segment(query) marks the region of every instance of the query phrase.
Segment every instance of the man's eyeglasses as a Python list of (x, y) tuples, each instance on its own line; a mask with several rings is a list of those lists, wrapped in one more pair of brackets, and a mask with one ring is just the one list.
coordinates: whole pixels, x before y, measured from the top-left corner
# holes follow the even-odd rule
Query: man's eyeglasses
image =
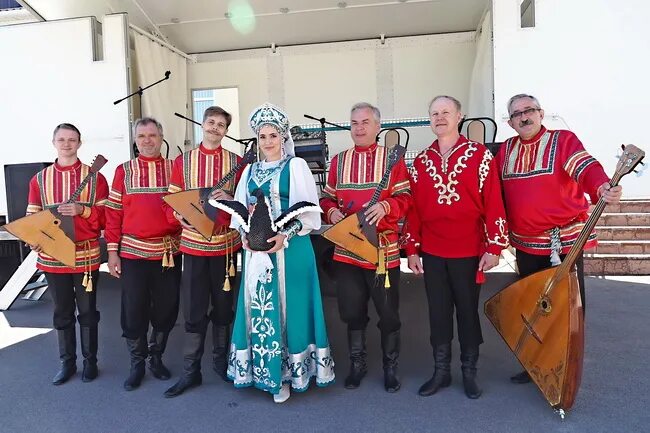
[(522, 115), (530, 116), (534, 113), (541, 110), (540, 108), (529, 108), (522, 111), (516, 111), (511, 114), (510, 117), (511, 120), (515, 120), (521, 118)]

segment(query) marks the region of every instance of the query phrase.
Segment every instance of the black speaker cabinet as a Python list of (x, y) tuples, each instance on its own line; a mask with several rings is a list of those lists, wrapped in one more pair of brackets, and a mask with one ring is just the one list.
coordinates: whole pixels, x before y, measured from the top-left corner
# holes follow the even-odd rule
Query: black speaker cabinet
[(52, 164), (51, 162), (39, 162), (37, 163), (9, 164), (4, 166), (5, 181), (7, 202), (7, 222), (13, 221), (24, 216), (26, 212), (29, 189), (29, 182), (34, 175), (41, 170)]

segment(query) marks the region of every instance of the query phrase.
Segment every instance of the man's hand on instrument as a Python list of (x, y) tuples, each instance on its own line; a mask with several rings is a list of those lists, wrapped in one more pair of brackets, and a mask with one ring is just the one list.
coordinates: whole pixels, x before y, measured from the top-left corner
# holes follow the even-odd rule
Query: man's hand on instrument
[(220, 200), (233, 200), (233, 197), (225, 191), (220, 189), (213, 191), (210, 195), (209, 199)]
[(283, 234), (279, 233), (266, 241), (269, 243), (275, 243), (272, 248), (271, 248), (265, 252), (267, 253), (274, 253), (284, 248), (284, 242), (287, 236)]
[(121, 274), (121, 260), (117, 251), (108, 251), (108, 263), (109, 273), (116, 278), (120, 278)]
[(195, 230), (194, 227), (185, 220), (182, 215), (174, 211), (173, 215), (180, 223), (182, 227), (191, 230)]
[(332, 224), (336, 224), (345, 218), (345, 215), (338, 209), (336, 209), (332, 211), (330, 216), (330, 220)]
[(419, 255), (415, 254), (411, 255), (409, 255), (407, 259), (408, 261), (408, 266), (411, 271), (416, 275), (422, 274), (425, 272), (424, 271), (421, 259)]
[(76, 203), (65, 203), (67, 204), (62, 204), (57, 207), (57, 211), (62, 215), (67, 216), (74, 216), (82, 214), (84, 209), (83, 205)]
[[(367, 209), (364, 214), (368, 223), (372, 225), (378, 225), (380, 220), (386, 215), (386, 210), (384, 206), (380, 203), (376, 203), (376, 204)], [(368, 203), (363, 205), (365, 207)]]
[(499, 256), (485, 252), (479, 262), (478, 269), (481, 271), (487, 271), (493, 268), (498, 265), (499, 261)]
[(618, 185), (612, 188), (609, 183), (605, 181), (598, 189), (598, 195), (603, 198), (606, 203), (611, 204), (615, 204), (619, 202), (622, 195), (622, 186)]

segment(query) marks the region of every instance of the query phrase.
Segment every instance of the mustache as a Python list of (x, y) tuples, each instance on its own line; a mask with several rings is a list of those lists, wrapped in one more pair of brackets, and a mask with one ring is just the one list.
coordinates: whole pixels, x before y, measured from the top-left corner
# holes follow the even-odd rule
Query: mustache
[(532, 125), (533, 123), (531, 119), (527, 119), (525, 120), (520, 122), (520, 127), (529, 126), (527, 125)]

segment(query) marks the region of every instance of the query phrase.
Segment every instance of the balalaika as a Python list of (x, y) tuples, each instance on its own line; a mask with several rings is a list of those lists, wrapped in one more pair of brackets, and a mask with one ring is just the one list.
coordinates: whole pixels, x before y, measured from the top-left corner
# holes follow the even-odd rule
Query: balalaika
[(208, 187), (178, 192), (162, 197), (166, 202), (191, 225), (209, 242), (213, 234), (215, 226), (215, 220), (218, 210), (209, 204), (208, 201), (211, 193), (222, 188), (229, 181), (236, 176), (237, 172), (250, 163), (256, 158), (256, 152), (254, 142), (243, 156), (241, 161), (216, 184), (212, 188)]
[[(61, 215), (54, 207), (23, 217), (1, 227), (31, 246), (39, 246), (43, 252), (69, 267), (75, 267), (76, 261), (76, 249), (75, 242), (76, 238), (73, 217)], [(94, 175), (106, 164), (107, 160), (101, 155), (97, 155), (90, 168), (90, 172), (82, 181), (77, 189), (64, 204), (75, 203), (83, 190)]]
[(380, 195), (385, 188), (389, 180), (391, 171), (394, 166), (404, 155), (406, 151), (406, 147), (399, 145), (395, 145), (388, 153), (386, 169), (380, 182), (366, 208), (348, 216), (322, 233), (322, 236), (339, 246), (373, 264), (377, 267), (379, 260), (378, 252), (379, 244), (376, 226), (368, 223), (364, 214), (367, 208), (371, 207), (379, 201)]

